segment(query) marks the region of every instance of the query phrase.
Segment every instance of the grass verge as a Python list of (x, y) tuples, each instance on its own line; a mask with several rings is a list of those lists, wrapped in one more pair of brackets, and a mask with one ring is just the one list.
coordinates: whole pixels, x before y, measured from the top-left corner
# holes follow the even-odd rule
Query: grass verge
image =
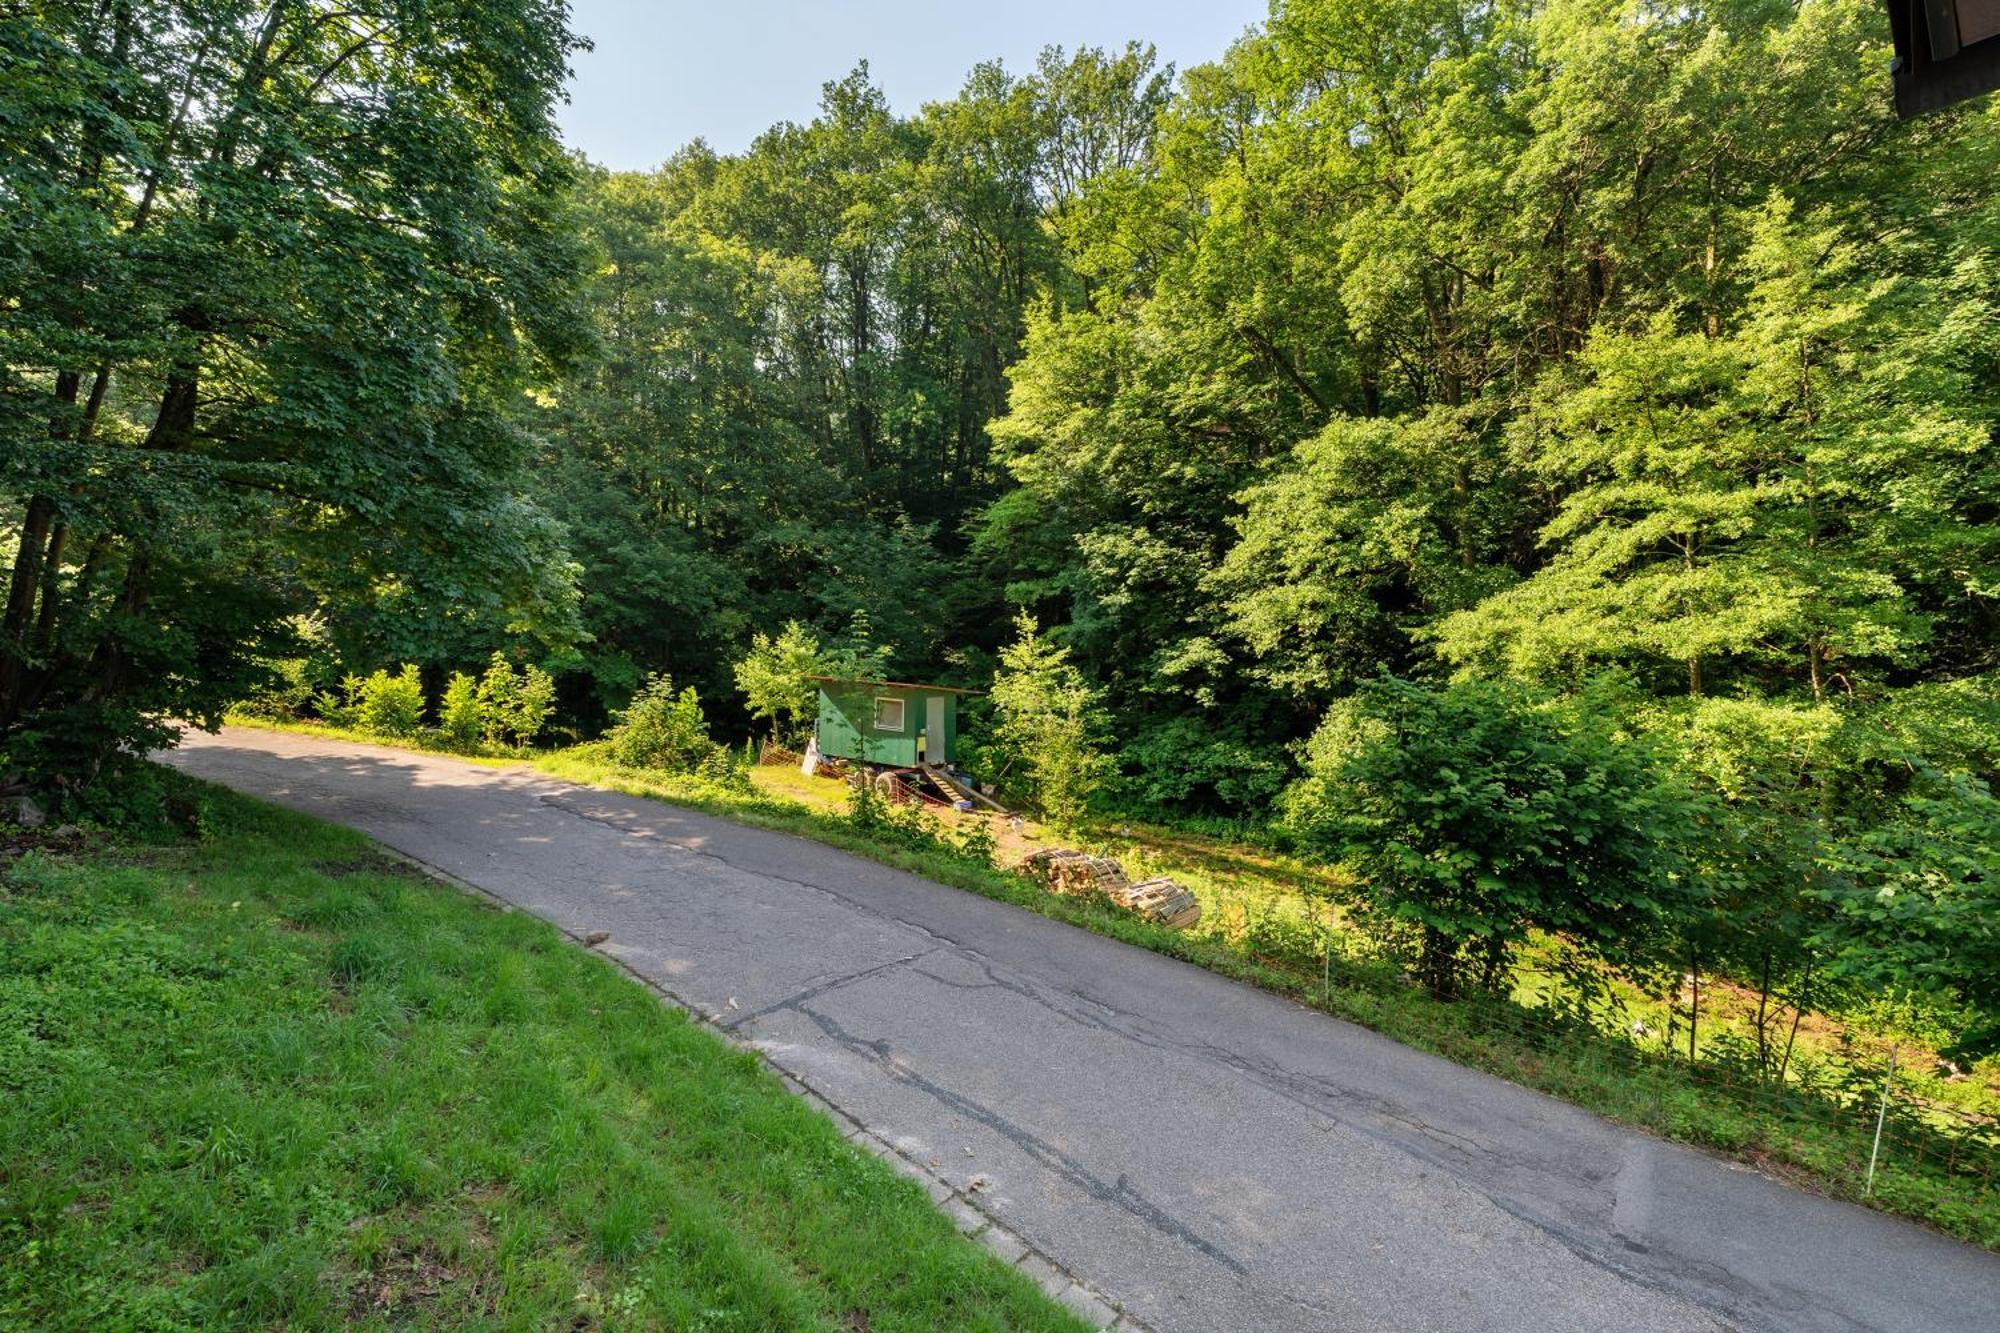
[(852, 1144), (763, 1069), (543, 923), (411, 875), (358, 835), (214, 790), (204, 793), (200, 842), (31, 850), (0, 871), (0, 1325), (55, 1328), (268, 1326), (583, 1327), (775, 1330), (1081, 1329), (1027, 1280), (958, 1235), (918, 1186)]

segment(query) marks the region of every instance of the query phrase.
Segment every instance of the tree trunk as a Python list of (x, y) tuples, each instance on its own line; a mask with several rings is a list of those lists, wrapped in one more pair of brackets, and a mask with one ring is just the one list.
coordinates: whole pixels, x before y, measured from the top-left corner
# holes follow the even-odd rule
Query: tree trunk
[(50, 535), (47, 552), (44, 558), (41, 585), (41, 603), (33, 637), (37, 652), (46, 652), (53, 640), (60, 594), (60, 571), (70, 531), (69, 524), (57, 519)]
[(1801, 979), (1794, 1005), (1794, 1017), (1777, 1073), (1777, 1082), (1782, 1084), (1786, 1076), (1800, 1024), (1809, 1000), (1809, 990), (1812, 973), (1811, 964), (1809, 960)]
[(1770, 1070), (1770, 1046), (1767, 1025), (1767, 1014), (1769, 1005), (1772, 962), (1771, 951), (1767, 948), (1762, 955), (1760, 974), (1759, 1000), (1754, 1025), (1758, 1050), (1760, 1074), (1768, 1077)]
[(55, 502), (47, 496), (34, 496), (28, 503), (11, 577), (4, 613), (0, 613), (0, 727), (18, 721), (28, 639), (43, 563), (55, 521)]
[(1697, 1044), (1700, 997), (1699, 964), (1698, 951), (1691, 951), (1690, 962), (1691, 1000), (1690, 1008), (1689, 1055), (1691, 1067), (1696, 1063), (1698, 1052)]
[[(99, 700), (115, 698), (124, 688), (128, 662), (122, 644), (115, 635), (102, 641), (98, 654), (98, 675), (90, 693)], [(143, 549), (135, 547), (128, 561), (124, 583), (119, 595), (120, 609), (129, 617), (135, 617), (143, 610), (147, 600), (150, 563)]]
[(1484, 944), (1481, 984), (1483, 990), (1496, 995), (1500, 994), (1504, 977), (1508, 950), (1504, 938), (1495, 934), (1488, 936)]
[(1424, 926), (1419, 963), (1419, 970), (1427, 989), (1441, 998), (1452, 998), (1455, 993), (1455, 946), (1443, 932), (1431, 926)]
[(195, 365), (177, 363), (168, 376), (157, 415), (143, 445), (147, 449), (169, 450), (178, 448), (187, 443), (194, 430), (198, 400), (198, 373)]

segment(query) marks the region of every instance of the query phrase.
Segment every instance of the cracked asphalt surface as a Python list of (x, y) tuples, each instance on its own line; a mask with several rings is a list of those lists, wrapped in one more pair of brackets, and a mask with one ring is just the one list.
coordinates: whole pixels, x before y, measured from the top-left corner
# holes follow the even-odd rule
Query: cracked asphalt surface
[(696, 1012), (730, 1029), (873, 1131), (960, 1186), (982, 1175), (981, 1207), (1157, 1330), (1907, 1330), (1925, 1333), (2000, 1329), (2000, 1256), (1604, 1122), (1585, 1112), (1189, 966), (799, 839), (511, 769), (310, 737), (233, 728), (214, 736), (192, 732), (164, 763), (341, 824), (577, 934), (611, 932), (601, 948)]

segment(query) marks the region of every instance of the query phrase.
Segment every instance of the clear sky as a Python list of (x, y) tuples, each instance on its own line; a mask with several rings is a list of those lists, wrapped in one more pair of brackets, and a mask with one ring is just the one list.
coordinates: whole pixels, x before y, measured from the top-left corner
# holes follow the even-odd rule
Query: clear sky
[(566, 141), (599, 162), (620, 169), (651, 168), (695, 136), (724, 152), (741, 151), (761, 131), (782, 120), (808, 121), (816, 110), (821, 84), (839, 78), (864, 57), (895, 111), (907, 114), (956, 92), (973, 64), (1000, 57), (1011, 71), (1024, 72), (1044, 45), (1121, 47), (1131, 37), (1154, 43), (1161, 59), (1181, 69), (1215, 59), (1245, 28), (1264, 19), (1266, 0), (642, 0), (573, 0), (573, 25), (595, 42), (595, 50), (577, 57), (570, 104), (561, 114)]

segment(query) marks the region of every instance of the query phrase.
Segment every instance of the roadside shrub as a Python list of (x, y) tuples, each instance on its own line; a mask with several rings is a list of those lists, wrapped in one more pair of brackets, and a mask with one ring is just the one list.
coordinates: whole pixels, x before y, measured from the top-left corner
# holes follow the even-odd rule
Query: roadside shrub
[(322, 693), (340, 678), (340, 665), (323, 619), (317, 615), (293, 617), (287, 622), (292, 635), (283, 654), (258, 659), (265, 677), (230, 707), (232, 712), (282, 723), (312, 719), (318, 712)]
[(984, 821), (967, 821), (953, 840), (959, 855), (982, 865), (992, 865), (998, 850), (997, 839), (991, 827)]
[(734, 666), (735, 681), (753, 719), (769, 723), (773, 740), (786, 745), (802, 744), (816, 718), (818, 686), (811, 676), (832, 673), (832, 665), (817, 636), (797, 620), (789, 621), (775, 638), (761, 631), (754, 636), (751, 651)]
[(351, 728), (358, 726), (354, 703), (358, 698), (363, 678), (351, 674), (342, 677), (337, 684), (321, 691), (314, 701), (314, 709), (320, 720), (329, 726)]
[[(1282, 752), (1230, 723), (1181, 716), (1139, 729), (1118, 748), (1117, 760), (1124, 772), (1115, 779), (1116, 796), (1134, 813), (1184, 823), (1204, 812), (1213, 820), (1218, 812), (1244, 812), (1263, 815), (1282, 789), (1288, 776)], [(1223, 836), (1234, 836), (1239, 830), (1232, 825)]]
[(555, 690), (552, 676), (530, 663), (516, 670), (502, 653), (496, 651), (478, 685), (477, 698), (482, 711), (484, 736), (489, 743), (525, 746), (541, 732), (554, 708)]
[(1822, 851), (1829, 873), (1821, 894), (1837, 911), (1822, 936), (1836, 970), (1881, 999), (1953, 1015), (1951, 1041), (1944, 1053), (1969, 1060), (2000, 1053), (2000, 878), (2000, 799), (1975, 778), (1921, 773), (1920, 788), (1871, 826), (1857, 827)]
[(382, 669), (365, 678), (350, 674), (341, 681), (338, 696), (323, 696), (319, 705), (323, 718), (334, 724), (388, 737), (409, 737), (420, 731), (425, 702), (417, 666), (406, 663), (395, 676)]
[(468, 674), (459, 671), (450, 677), (440, 702), (438, 735), (443, 742), (458, 749), (469, 750), (477, 747), (487, 730), (487, 710), (479, 695), (478, 682)]
[(970, 821), (954, 833), (939, 817), (919, 804), (897, 804), (867, 780), (851, 780), (846, 815), (849, 824), (876, 842), (902, 847), (915, 852), (942, 854), (984, 867), (991, 866), (998, 841), (984, 822)]
[(1627, 961), (1644, 955), (1659, 926), (1686, 918), (1681, 831), (1698, 823), (1694, 799), (1664, 779), (1648, 747), (1509, 687), (1473, 681), (1435, 689), (1388, 677), (1369, 684), (1328, 717), (1307, 745), (1305, 777), (1288, 790), (1282, 802), (1285, 826), (1302, 848), (1344, 861), (1365, 883), (1354, 904), (1358, 920), (1376, 934), (1412, 944), (1418, 978), (1440, 996), (1461, 993), (1471, 981), (1490, 991), (1505, 987), (1512, 950), (1533, 930), (1546, 930)]
[(728, 780), (735, 771), (727, 749), (712, 740), (697, 692), (691, 685), (676, 693), (670, 675), (660, 673), (651, 675), (628, 707), (615, 715), (617, 722), (604, 739), (612, 760), (622, 766), (694, 773), (715, 780)]
[[(170, 768), (137, 756), (112, 752), (101, 761), (85, 780), (33, 793), (47, 823), (75, 822), (107, 828), (146, 841), (174, 841), (204, 832), (204, 818), (212, 828), (218, 813), (205, 808), (213, 799), (215, 790)], [(0, 800), (0, 825), (6, 822), (16, 809), (12, 800)], [(0, 749), (0, 778), (6, 773), (9, 754)]]
[(1069, 659), (1069, 653), (1041, 635), (1035, 619), (1024, 611), (1016, 618), (1017, 641), (1003, 649), (990, 694), (997, 718), (989, 751), (1039, 807), (1047, 821), (1057, 830), (1072, 830), (1080, 824), (1093, 794), (1113, 772), (1113, 762), (1101, 745), (1100, 698)]
[(269, 683), (235, 705), (235, 710), (247, 716), (282, 722), (298, 721), (311, 715), (318, 692), (309, 675), (309, 660), (304, 658), (292, 658), (267, 663), (272, 674)]

